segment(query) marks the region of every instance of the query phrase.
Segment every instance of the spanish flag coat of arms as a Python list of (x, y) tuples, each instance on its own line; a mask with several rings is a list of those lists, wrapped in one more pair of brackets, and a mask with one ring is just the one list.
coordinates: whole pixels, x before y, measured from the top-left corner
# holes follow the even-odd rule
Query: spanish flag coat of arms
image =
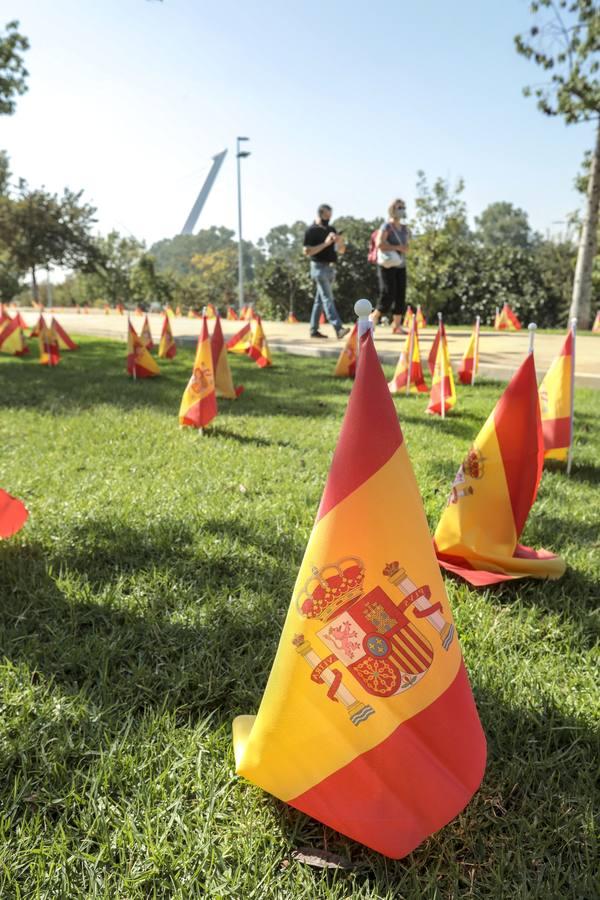
[(369, 332), (361, 340), (356, 379), (315, 523), (298, 576), (273, 666), (257, 715), (235, 718), (233, 734), (237, 772), (273, 795), (331, 827), (391, 858), (401, 858), (462, 811), (480, 783), (485, 765), (486, 745), (462, 657), (441, 574), (435, 559), (424, 510), (390, 393)]

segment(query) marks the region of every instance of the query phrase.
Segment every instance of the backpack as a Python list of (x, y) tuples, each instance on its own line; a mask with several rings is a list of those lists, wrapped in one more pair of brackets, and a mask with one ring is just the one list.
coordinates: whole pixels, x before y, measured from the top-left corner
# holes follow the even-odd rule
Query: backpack
[(378, 228), (371, 233), (370, 238), (368, 256), (368, 262), (375, 265), (377, 264), (377, 238), (379, 234), (380, 229)]

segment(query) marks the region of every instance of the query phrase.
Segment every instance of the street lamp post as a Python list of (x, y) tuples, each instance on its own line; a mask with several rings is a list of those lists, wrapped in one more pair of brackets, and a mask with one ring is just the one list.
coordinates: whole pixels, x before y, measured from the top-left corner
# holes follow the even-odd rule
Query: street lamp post
[(244, 304), (243, 262), (242, 239), (242, 215), (241, 192), (240, 163), (240, 159), (250, 156), (250, 152), (240, 150), (240, 143), (250, 138), (238, 136), (236, 148), (237, 170), (238, 208), (238, 304), (240, 312)]

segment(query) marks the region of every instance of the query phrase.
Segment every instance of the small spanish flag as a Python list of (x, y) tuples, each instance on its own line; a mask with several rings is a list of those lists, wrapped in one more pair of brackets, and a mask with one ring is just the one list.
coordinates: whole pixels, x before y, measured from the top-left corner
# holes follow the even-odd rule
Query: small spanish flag
[(144, 310), (138, 305), (135, 310), (134, 313), (135, 315), (140, 316), (144, 315)]
[(230, 321), (237, 321), (238, 319), (238, 315), (234, 308), (233, 307), (229, 305), (227, 308), (227, 320)]
[(432, 375), (432, 385), (429, 403), (426, 410), (427, 413), (440, 415), (445, 418), (446, 413), (456, 405), (456, 395), (452, 367), (450, 361), (445, 328), (441, 319), (436, 337), (437, 346)]
[(141, 339), (137, 334), (130, 320), (128, 318), (127, 372), (135, 378), (145, 378), (157, 376), (160, 372), (158, 365), (144, 345)]
[(570, 328), (560, 353), (553, 361), (539, 388), (539, 393), (545, 458), (566, 461), (572, 441), (573, 378), (574, 334)]
[(598, 310), (592, 327), (592, 333), (600, 333), (600, 310)]
[(57, 337), (60, 350), (69, 351), (73, 351), (78, 349), (78, 347), (64, 329), (58, 322), (56, 318), (52, 317), (51, 326)]
[(220, 316), (217, 316), (211, 339), (211, 349), (216, 395), (218, 397), (223, 397), (227, 399), (236, 399), (244, 390), (243, 386), (234, 387), (232, 375), (227, 355), (227, 350), (224, 339), (221, 324)]
[(27, 520), (28, 516), (28, 511), (22, 502), (5, 491), (0, 488), (0, 538), (5, 539), (10, 537), (21, 529)]
[[(177, 306), (174, 314), (176, 318), (177, 317), (182, 317), (182, 311), (180, 306)], [(167, 312), (167, 316), (173, 317), (172, 309), (171, 311), (169, 306), (169, 308), (170, 312)]]
[(498, 330), (520, 330), (522, 326), (518, 318), (506, 302), (503, 306), (501, 311), (495, 322), (495, 328)]
[(416, 315), (417, 323), (418, 328), (426, 327), (426, 319), (422, 311), (420, 303), (417, 307)]
[(58, 337), (52, 325), (47, 325), (42, 315), (41, 320), (40, 332), (38, 336), (40, 355), (39, 364), (52, 367), (57, 365), (60, 361), (60, 353)]
[(212, 319), (216, 318), (217, 314), (217, 310), (213, 303), (208, 303), (206, 306), (206, 310), (205, 314), (207, 319)]
[(177, 347), (172, 332), (168, 314), (164, 313), (163, 322), (159, 346), (158, 355), (159, 358), (173, 359), (177, 351)]
[(470, 385), (474, 384), (475, 376), (478, 372), (479, 354), (479, 316), (477, 322), (471, 335), (466, 349), (463, 355), (461, 365), (458, 371), (458, 376), (461, 384)]
[(287, 319), (287, 323), (290, 324), (298, 324), (298, 320), (296, 316), (293, 311), (290, 311), (290, 312)]
[(179, 413), (179, 425), (201, 429), (208, 425), (217, 415), (217, 404), (215, 391), (214, 374), (211, 348), (206, 317), (202, 316), (201, 332), (199, 336), (192, 374), (182, 397)]
[(521, 545), (518, 541), (536, 496), (542, 473), (544, 451), (538, 393), (533, 353), (530, 353), (515, 374), (458, 469), (447, 504), (435, 532), (434, 541), (440, 565), (476, 586), (481, 586), (521, 577), (558, 578), (565, 572), (564, 560), (545, 550), (536, 550)]
[(327, 324), (327, 319), (324, 312), (322, 311), (319, 318), (319, 326), (322, 326)]
[(358, 350), (358, 328), (356, 323), (347, 338), (345, 345), (341, 351), (336, 364), (334, 372), (334, 377), (347, 377), (354, 378), (356, 373), (356, 366)]
[(393, 403), (369, 331), (361, 340), (357, 374), (322, 499), (296, 582), (274, 663), (256, 716), (239, 716), (232, 725), (236, 772), (289, 805), (379, 852), (393, 858), (403, 857), (460, 813), (479, 787), (485, 767), (486, 744), (471, 691), (443, 581), (434, 554), (423, 507)]
[(151, 331), (147, 314), (145, 316), (140, 335), (140, 339), (148, 351), (153, 350), (154, 344), (152, 338)]
[(419, 346), (417, 319), (414, 315), (411, 320), (411, 327), (406, 339), (404, 347), (400, 354), (394, 375), (388, 386), (392, 393), (406, 392), (417, 393), (429, 392), (424, 379)]
[(103, 308), (104, 312), (104, 315), (110, 315), (111, 312), (110, 307), (108, 304), (105, 304)]
[(248, 355), (262, 368), (272, 366), (272, 361), (270, 351), (265, 333), (262, 326), (262, 319), (256, 314), (251, 323), (251, 335), (250, 344), (247, 351)]
[(408, 305), (405, 314), (403, 321), (403, 328), (407, 329), (410, 328), (412, 320), (415, 314), (410, 305)]
[(247, 354), (251, 341), (251, 327), (250, 323), (246, 323), (236, 334), (229, 338), (226, 344), (226, 349), (230, 352), (241, 354)]
[(23, 330), (20, 324), (20, 317), (15, 316), (14, 318), (7, 317), (0, 326), (0, 352), (18, 356), (23, 356), (30, 352), (26, 343)]

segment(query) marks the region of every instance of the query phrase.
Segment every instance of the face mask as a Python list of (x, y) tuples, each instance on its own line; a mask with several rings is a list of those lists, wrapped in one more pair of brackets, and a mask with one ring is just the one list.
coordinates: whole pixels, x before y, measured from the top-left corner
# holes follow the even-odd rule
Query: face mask
[(395, 214), (398, 219), (402, 219), (405, 217), (406, 211), (405, 207), (396, 207), (395, 210)]

